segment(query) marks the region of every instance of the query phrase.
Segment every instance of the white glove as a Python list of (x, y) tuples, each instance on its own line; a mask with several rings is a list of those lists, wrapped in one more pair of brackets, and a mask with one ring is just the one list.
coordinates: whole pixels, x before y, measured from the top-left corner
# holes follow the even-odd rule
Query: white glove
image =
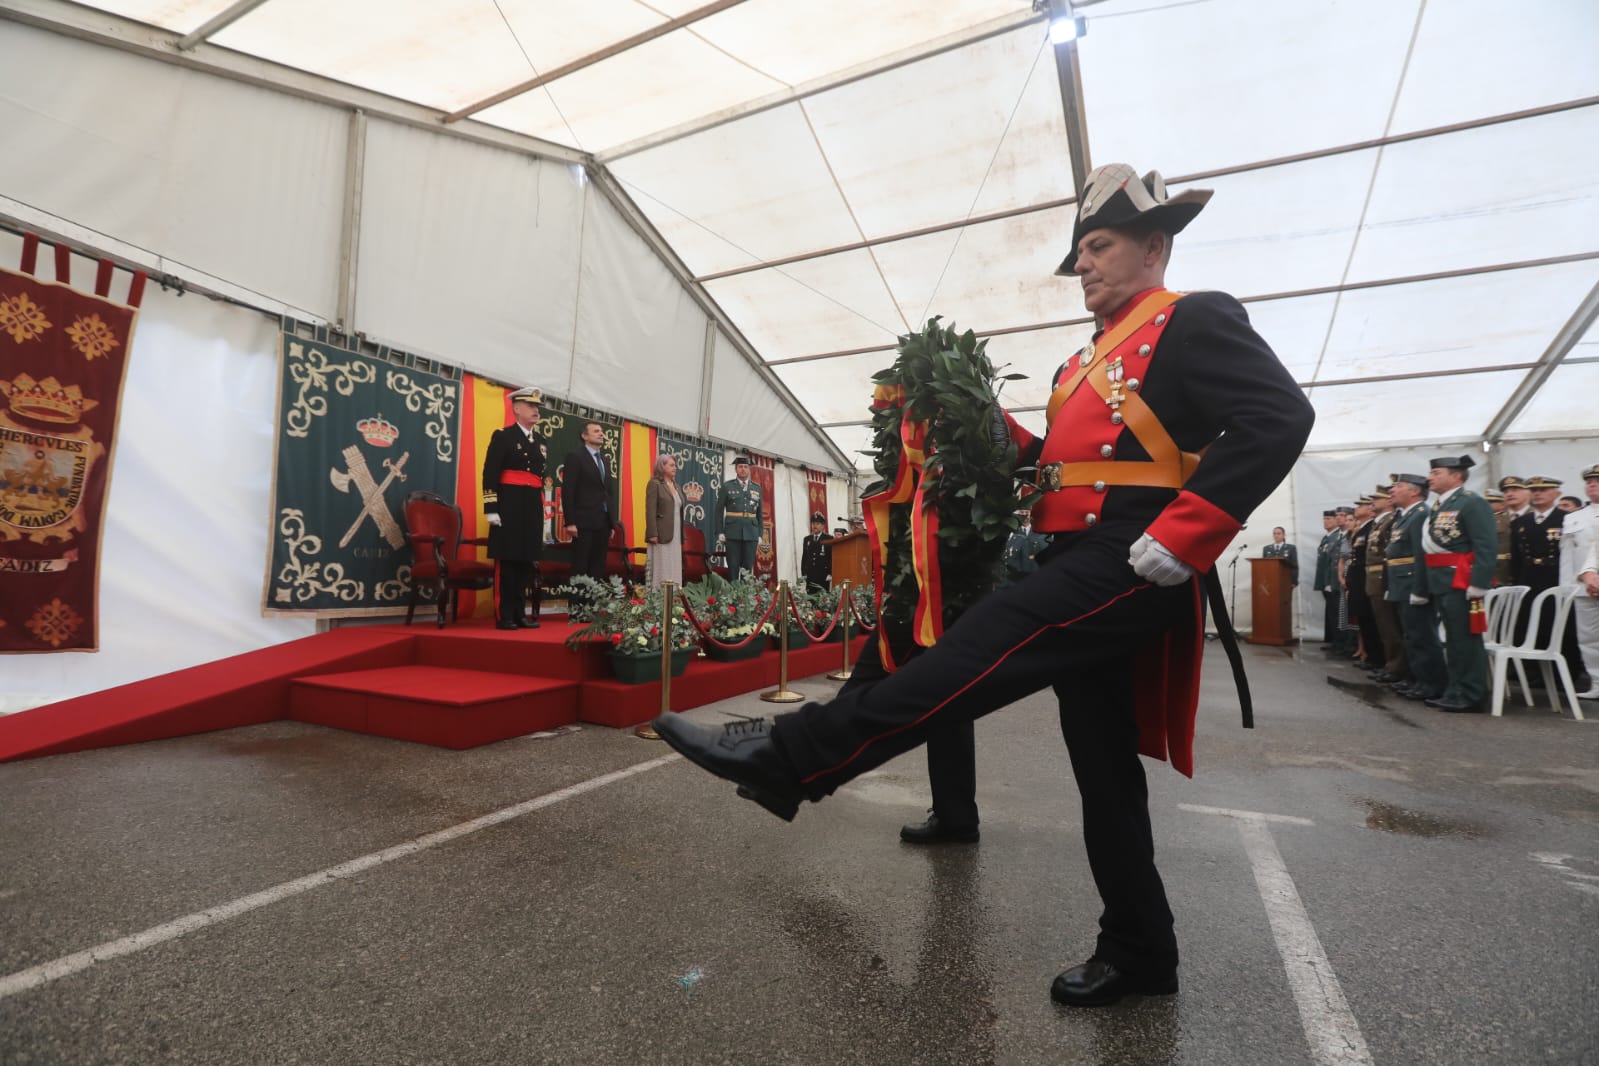
[(486, 519), (489, 525), (498, 527), (501, 523), (500, 516), (496, 513), (490, 513), (486, 515)]
[(1412, 606), (1425, 606), (1429, 601), (1427, 597), (1413, 593), (1409, 595), (1409, 604)]
[(1468, 586), (1467, 593), (1468, 599), (1474, 600), (1483, 599), (1486, 595), (1488, 590), (1474, 586)]
[(1192, 578), (1195, 572), (1193, 568), (1179, 559), (1163, 545), (1146, 533), (1131, 545), (1129, 556), (1129, 562), (1137, 576), (1156, 585), (1166, 587), (1178, 585)]

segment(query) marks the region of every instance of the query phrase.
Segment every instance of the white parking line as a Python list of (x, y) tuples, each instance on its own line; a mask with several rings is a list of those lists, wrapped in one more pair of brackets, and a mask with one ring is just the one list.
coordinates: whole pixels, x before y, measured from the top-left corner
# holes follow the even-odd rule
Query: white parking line
[(1313, 825), (1308, 819), (1255, 812), (1180, 804), (1182, 810), (1228, 816), (1235, 820), (1244, 843), (1269, 922), (1297, 1006), (1313, 1062), (1320, 1066), (1371, 1066), (1372, 1059), (1361, 1032), (1271, 834), (1270, 822)]
[(553, 805), (681, 759), (674, 753), (585, 781), (355, 859), (165, 923), (113, 941), (0, 977), (0, 999), (33, 989), (81, 971), (97, 963), (135, 953), (161, 943), (371, 869)]

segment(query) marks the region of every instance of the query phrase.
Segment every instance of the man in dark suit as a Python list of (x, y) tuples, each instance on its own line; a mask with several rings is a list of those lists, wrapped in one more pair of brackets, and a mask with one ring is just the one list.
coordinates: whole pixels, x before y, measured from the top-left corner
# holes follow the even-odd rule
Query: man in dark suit
[(572, 543), (572, 576), (586, 575), (602, 581), (605, 576), (606, 554), (615, 520), (610, 499), (614, 474), (603, 456), (604, 428), (599, 422), (587, 422), (581, 434), (582, 445), (568, 453), (563, 462), (561, 493), (566, 532)]
[(801, 573), (809, 592), (829, 589), (831, 577), (831, 550), (825, 524), (825, 515), (819, 512), (811, 515), (810, 534), (804, 538), (802, 545)]
[[(482, 496), (486, 520), (489, 524), (488, 554), (495, 562), (495, 594), (497, 629), (538, 628), (538, 565), (544, 540), (543, 485), (546, 463), (541, 436), (535, 431), (540, 417), (541, 390), (526, 387), (511, 394), (511, 404), (516, 423), (496, 430), (489, 439), (482, 472)], [(525, 592), (531, 584), (533, 591), (533, 621), (526, 621)]]

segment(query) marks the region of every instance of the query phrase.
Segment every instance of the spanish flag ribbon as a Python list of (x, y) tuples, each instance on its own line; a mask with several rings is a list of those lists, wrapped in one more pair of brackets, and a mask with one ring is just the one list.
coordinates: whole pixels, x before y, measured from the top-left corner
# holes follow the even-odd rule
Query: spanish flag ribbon
[[(889, 488), (862, 501), (872, 552), (877, 610), (881, 620), (892, 506), (910, 503), (913, 569), (919, 592), (913, 618), (913, 642), (922, 647), (932, 646), (942, 634), (942, 591), (937, 552), (939, 523), (935, 505), (926, 499), (923, 472), (928, 450), (926, 421), (904, 418), (901, 424), (901, 454), (893, 484)], [(903, 386), (877, 386), (872, 403), (874, 409), (904, 405)], [(886, 628), (880, 622), (879, 639), (882, 661), (886, 671), (896, 669)]]

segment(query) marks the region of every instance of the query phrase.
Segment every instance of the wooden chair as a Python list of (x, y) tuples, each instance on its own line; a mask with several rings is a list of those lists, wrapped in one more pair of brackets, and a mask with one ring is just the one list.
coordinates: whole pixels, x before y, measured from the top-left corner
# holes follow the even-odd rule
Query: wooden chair
[(725, 552), (707, 552), (704, 532), (696, 527), (684, 525), (682, 529), (683, 543), (683, 577), (685, 583), (691, 583), (702, 579), (713, 572), (725, 578), (727, 573)]
[(494, 580), (494, 563), (460, 557), (460, 549), (467, 545), (487, 545), (484, 538), (461, 539), (462, 517), (458, 507), (432, 492), (418, 491), (407, 495), (403, 508), (407, 539), (413, 551), (411, 586), (405, 624), (410, 626), (423, 586), (432, 587), (438, 606), (437, 626), (442, 629), (446, 624), (447, 602), (452, 616), (458, 615), (457, 592), (466, 589), (480, 590), (491, 588)]
[(645, 561), (647, 557), (646, 549), (639, 547), (629, 547), (626, 542), (626, 534), (621, 525), (613, 527), (606, 555), (606, 576), (618, 576), (630, 584), (643, 583), (645, 576)]

